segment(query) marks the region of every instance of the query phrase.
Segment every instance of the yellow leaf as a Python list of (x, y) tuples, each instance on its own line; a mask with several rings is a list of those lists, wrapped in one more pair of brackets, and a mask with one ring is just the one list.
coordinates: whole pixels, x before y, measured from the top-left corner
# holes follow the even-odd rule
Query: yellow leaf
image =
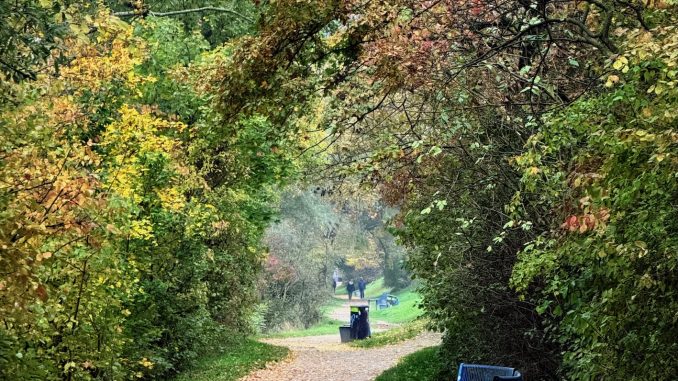
[(606, 87), (611, 87), (616, 83), (619, 81), (619, 77), (616, 75), (609, 75), (605, 84)]
[(616, 70), (619, 70), (627, 66), (628, 62), (627, 58), (623, 56), (621, 56), (617, 58), (613, 64), (613, 68)]

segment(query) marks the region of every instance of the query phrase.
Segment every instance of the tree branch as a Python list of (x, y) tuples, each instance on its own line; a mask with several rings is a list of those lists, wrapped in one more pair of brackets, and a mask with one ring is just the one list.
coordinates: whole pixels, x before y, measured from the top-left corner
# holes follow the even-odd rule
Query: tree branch
[(239, 17), (240, 18), (253, 23), (254, 21), (253, 19), (238, 12), (231, 9), (224, 8), (218, 7), (209, 6), (205, 7), (181, 10), (164, 12), (156, 12), (150, 11), (146, 13), (142, 10), (126, 11), (118, 12), (114, 12), (113, 15), (119, 17), (123, 17), (144, 16), (147, 14), (151, 16), (158, 17), (166, 17), (199, 12), (219, 12), (228, 13)]

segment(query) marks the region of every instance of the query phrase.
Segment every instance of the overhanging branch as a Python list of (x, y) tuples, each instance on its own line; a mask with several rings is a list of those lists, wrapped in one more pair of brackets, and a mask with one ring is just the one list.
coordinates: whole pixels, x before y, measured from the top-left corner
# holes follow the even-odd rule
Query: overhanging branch
[(148, 15), (156, 17), (167, 17), (185, 14), (203, 12), (217, 12), (228, 13), (250, 22), (254, 22), (253, 19), (238, 12), (231, 9), (211, 6), (166, 12), (157, 12), (141, 10), (114, 12), (113, 15), (119, 17), (125, 17), (144, 16)]

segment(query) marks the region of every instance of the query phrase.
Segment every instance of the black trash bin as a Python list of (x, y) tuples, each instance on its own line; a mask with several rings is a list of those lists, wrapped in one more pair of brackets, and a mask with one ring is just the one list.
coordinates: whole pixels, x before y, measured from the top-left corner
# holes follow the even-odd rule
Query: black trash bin
[(340, 337), (341, 344), (342, 343), (344, 343), (352, 341), (351, 336), (351, 326), (349, 325), (343, 325), (339, 327)]
[(365, 305), (360, 306), (351, 306), (350, 324), (351, 330), (351, 339), (356, 339), (360, 340), (371, 336), (369, 321), (369, 306)]

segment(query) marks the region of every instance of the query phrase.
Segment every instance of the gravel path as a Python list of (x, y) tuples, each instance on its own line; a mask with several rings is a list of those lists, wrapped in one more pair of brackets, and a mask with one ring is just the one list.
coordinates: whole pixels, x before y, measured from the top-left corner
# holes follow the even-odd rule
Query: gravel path
[[(423, 348), (440, 344), (441, 335), (437, 333), (425, 332), (414, 338), (397, 344), (382, 347), (365, 349), (352, 347), (341, 343), (338, 334), (328, 335), (287, 338), (265, 339), (260, 341), (290, 348), (291, 354), (287, 359), (277, 363), (268, 364), (266, 368), (256, 371), (240, 381), (371, 381), (385, 370), (394, 366), (400, 358)], [(345, 300), (343, 304), (328, 312), (328, 317), (337, 320), (348, 322), (351, 305), (367, 305), (367, 300), (354, 299), (349, 303), (346, 295), (335, 295), (340, 299)], [(397, 324), (371, 320), (371, 327), (373, 333), (394, 328)]]
[(339, 335), (329, 335), (276, 339), (266, 339), (261, 341), (268, 343), (287, 347), (291, 349), (292, 353), (288, 359), (281, 362), (271, 364), (266, 368), (255, 372), (245, 377), (242, 381), (367, 381), (372, 380), (385, 370), (395, 365), (400, 358), (423, 348), (440, 344), (440, 334), (427, 332), (421, 334), (413, 339), (396, 344), (382, 347), (366, 349), (352, 347), (340, 343)]
[[(350, 314), (350, 305), (366, 305), (368, 301), (355, 300), (355, 299), (349, 302), (346, 296), (347, 295), (343, 295), (338, 297), (338, 299), (343, 299), (344, 303), (333, 310), (329, 311), (328, 316), (329, 317), (335, 320), (346, 321), (348, 322)], [(337, 296), (334, 297), (337, 298)]]

